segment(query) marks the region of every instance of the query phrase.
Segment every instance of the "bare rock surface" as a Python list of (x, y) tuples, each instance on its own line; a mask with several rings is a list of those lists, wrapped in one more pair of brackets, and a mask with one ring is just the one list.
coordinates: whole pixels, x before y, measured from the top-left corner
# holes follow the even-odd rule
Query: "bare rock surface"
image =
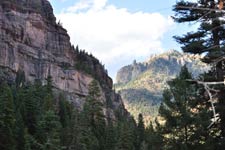
[[(107, 114), (113, 118), (115, 118), (114, 110), (120, 109), (127, 113), (121, 99), (112, 89), (112, 80), (108, 75), (106, 71), (95, 57), (85, 54), (83, 60), (79, 60), (79, 54), (70, 43), (70, 38), (65, 29), (60, 24), (56, 23), (56, 19), (53, 13), (53, 10), (50, 4), (47, 0), (1, 0), (0, 3), (0, 68), (3, 70), (8, 72), (6, 77), (15, 81), (16, 73), (20, 70), (24, 71), (26, 80), (28, 82), (33, 82), (37, 79), (41, 80), (44, 85), (47, 77), (49, 74), (52, 78), (55, 89), (66, 92), (68, 96), (68, 99), (78, 107), (81, 108), (88, 93), (88, 85), (94, 78), (98, 80), (101, 86), (102, 94), (102, 99), (105, 105), (105, 114)], [(76, 67), (77, 62), (85, 64), (89, 67), (91, 74), (86, 73), (82, 68), (78, 69)], [(111, 108), (107, 107), (107, 101), (111, 100), (112, 104)]]

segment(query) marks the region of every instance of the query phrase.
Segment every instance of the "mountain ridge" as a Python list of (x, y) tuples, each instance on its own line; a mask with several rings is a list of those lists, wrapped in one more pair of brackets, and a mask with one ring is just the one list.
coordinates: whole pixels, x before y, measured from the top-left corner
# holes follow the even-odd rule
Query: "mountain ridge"
[(120, 111), (125, 115), (129, 115), (125, 108), (120, 96), (115, 93), (112, 89), (112, 80), (108, 75), (106, 70), (99, 60), (93, 56), (86, 53), (85, 51), (73, 46), (70, 42), (70, 38), (66, 30), (62, 26), (61, 24), (56, 22), (56, 19), (53, 13), (53, 9), (49, 1), (45, 0), (0, 0), (0, 58), (0, 75), (3, 80), (11, 81), (15, 81), (18, 74), (23, 73), (25, 82), (29, 82), (33, 83), (37, 80), (40, 80), (43, 85), (45, 85), (47, 76), (51, 76), (53, 85), (56, 91), (55, 94), (62, 92), (66, 93), (67, 99), (77, 108), (82, 109), (86, 97), (88, 93), (88, 87), (92, 80), (96, 79), (101, 87), (101, 95), (104, 106), (104, 114), (110, 118), (116, 119), (116, 111)]
[(115, 84), (116, 91), (120, 93), (129, 112), (137, 118), (138, 113), (142, 113), (145, 117), (146, 121), (153, 117), (156, 117), (158, 110), (159, 105), (162, 99), (162, 95), (163, 89), (167, 88), (167, 81), (168, 81), (176, 77), (180, 71), (181, 67), (185, 65), (189, 68), (195, 78), (200, 74), (208, 70), (210, 67), (200, 61), (201, 57), (198, 55), (193, 55), (177, 52), (179, 51), (171, 50), (170, 51), (157, 55), (153, 55), (149, 57), (149, 59), (143, 62), (138, 62), (134, 61), (133, 64), (123, 67), (118, 71), (117, 76), (117, 84)]

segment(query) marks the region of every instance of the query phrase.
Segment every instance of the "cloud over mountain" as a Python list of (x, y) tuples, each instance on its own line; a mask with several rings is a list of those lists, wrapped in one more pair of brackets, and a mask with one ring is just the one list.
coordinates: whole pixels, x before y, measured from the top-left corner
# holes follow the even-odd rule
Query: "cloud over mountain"
[(57, 17), (63, 25), (68, 31), (71, 37), (71, 41), (74, 45), (78, 44), (80, 48), (84, 49), (89, 52), (93, 54), (101, 60), (105, 64), (111, 75), (114, 75), (117, 69), (135, 59), (139, 60), (149, 56), (151, 53), (162, 52), (163, 50), (161, 40), (163, 36), (174, 24), (170, 17), (165, 17), (158, 13), (135, 12), (131, 12), (125, 8), (119, 8), (113, 5), (108, 4), (106, 0), (81, 0), (73, 6), (64, 9)]

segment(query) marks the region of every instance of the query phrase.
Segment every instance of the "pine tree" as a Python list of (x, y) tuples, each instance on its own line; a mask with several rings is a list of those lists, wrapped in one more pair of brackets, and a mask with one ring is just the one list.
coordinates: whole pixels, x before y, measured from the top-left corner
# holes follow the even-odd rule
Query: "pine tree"
[(16, 80), (15, 78), (16, 87), (22, 87), (24, 85), (25, 81), (25, 75), (24, 71), (20, 70), (18, 70), (16, 74)]
[(182, 48), (184, 52), (198, 53), (202, 53), (207, 52), (207, 54), (204, 58), (205, 62), (210, 62), (217, 58), (221, 57), (221, 55), (224, 55), (223, 51), (225, 47), (224, 48), (224, 44), (225, 32), (223, 26), (225, 22), (222, 18), (224, 17), (224, 13), (218, 9), (218, 1), (212, 0), (200, 0), (196, 2), (180, 0), (176, 4), (173, 9), (175, 12), (174, 20), (179, 23), (183, 23), (186, 22), (190, 23), (194, 23), (198, 22), (200, 27), (196, 30), (198, 31), (189, 32), (185, 35), (180, 37), (175, 37), (179, 43), (180, 43), (184, 46)]
[(24, 137), (25, 141), (24, 150), (42, 150), (43, 149), (43, 145), (40, 143), (38, 143), (36, 139), (31, 135), (29, 133), (27, 128), (25, 128), (25, 132)]
[(52, 86), (53, 88), (52, 81), (52, 77), (50, 76), (48, 76), (46, 80), (47, 82), (46, 87), (46, 91), (45, 95), (46, 94), (44, 98), (44, 111), (53, 110), (54, 108), (54, 102), (53, 97), (54, 99), (53, 95)]
[[(198, 101), (200, 100), (196, 93), (197, 87), (191, 83), (187, 82), (187, 79), (192, 79), (191, 75), (187, 69), (185, 65), (181, 70), (181, 71), (178, 77), (168, 83), (170, 88), (164, 91), (163, 98), (163, 102), (159, 109), (159, 113), (165, 120), (164, 136), (169, 137), (164, 139), (167, 141), (167, 149), (179, 150), (184, 149), (190, 149), (200, 147), (204, 147), (208, 138), (210, 137), (209, 131), (207, 129), (209, 121), (210, 116), (209, 111), (206, 106), (199, 105)], [(195, 136), (199, 134), (199, 137)]]
[(119, 122), (118, 128), (119, 129), (117, 129), (119, 133), (118, 140), (116, 146), (116, 150), (135, 150), (134, 139), (134, 132), (133, 134), (134, 129), (134, 127), (132, 131), (132, 127), (131, 129), (128, 122), (121, 122), (120, 124)]
[(18, 150), (24, 150), (25, 146), (25, 128), (22, 116), (20, 112), (21, 111), (16, 111), (16, 122), (15, 135), (16, 143), (17, 141), (16, 148)]
[(111, 150), (115, 150), (116, 140), (116, 131), (114, 126), (113, 125), (112, 121), (109, 121), (108, 125), (106, 127), (106, 132), (105, 137), (106, 135), (105, 140), (105, 145), (104, 149)]
[[(185, 23), (183, 22), (198, 24), (199, 26), (196, 31), (190, 32), (183, 36), (177, 36), (175, 37), (178, 42), (184, 46), (182, 48), (184, 52), (188, 52), (196, 54), (204, 54), (203, 61), (212, 65), (213, 66), (211, 70), (208, 74), (208, 78), (204, 79), (204, 81), (223, 81), (225, 73), (224, 71), (225, 67), (224, 55), (225, 45), (225, 33), (224, 26), (225, 22), (224, 17), (224, 7), (220, 7), (223, 6), (217, 4), (221, 2), (224, 3), (223, 1), (217, 0), (198, 0), (197, 2), (193, 2), (181, 0), (181, 1), (177, 2), (174, 8), (175, 14), (174, 19), (179, 23)], [(220, 122), (221, 135), (223, 139), (225, 136), (225, 111), (224, 107), (225, 103), (224, 96), (225, 90), (224, 86), (214, 86), (214, 90), (215, 89), (219, 91), (217, 94), (218, 102), (217, 110), (219, 113), (221, 121)]]
[(5, 82), (0, 85), (0, 149), (3, 150), (14, 150), (15, 148), (16, 143), (15, 142), (15, 129), (14, 131), (16, 119), (14, 111), (14, 106), (12, 93), (10, 88)]
[(21, 94), (24, 104), (24, 108), (22, 116), (23, 116), (25, 126), (28, 128), (28, 132), (32, 135), (34, 135), (36, 132), (38, 122), (39, 110), (41, 108), (37, 107), (40, 106), (39, 103), (40, 102), (39, 99), (35, 93), (36, 93), (34, 86), (30, 86), (26, 88), (25, 88), (22, 95)]
[(76, 109), (72, 109), (71, 113), (71, 117), (69, 118), (69, 122), (67, 127), (62, 129), (61, 136), (61, 145), (62, 145), (64, 149), (71, 149), (78, 150), (79, 146), (78, 141), (78, 136), (80, 131), (79, 126), (79, 113)]
[(67, 127), (69, 125), (69, 121), (71, 117), (71, 109), (70, 105), (65, 99), (62, 94), (61, 96), (60, 94), (59, 101), (59, 113), (60, 121), (62, 125), (63, 128)]
[(72, 147), (76, 147), (77, 138), (76, 138), (78, 130), (77, 128), (78, 124), (78, 113), (76, 109), (70, 104), (69, 103), (69, 102), (65, 100), (64, 96), (61, 93), (59, 97), (59, 102), (58, 107), (59, 105), (58, 117), (59, 115), (60, 122), (62, 126), (61, 135), (61, 145), (64, 147), (70, 148)]
[(84, 113), (87, 117), (91, 127), (91, 129), (95, 136), (98, 140), (100, 145), (100, 149), (104, 147), (104, 143), (105, 125), (106, 127), (105, 121), (106, 123), (105, 117), (103, 113), (103, 104), (100, 96), (100, 89), (97, 81), (95, 80), (94, 80), (90, 83), (89, 88), (89, 93), (86, 99), (86, 102), (84, 106)]
[(139, 114), (138, 118), (137, 133), (137, 150), (139, 150), (141, 147), (145, 139), (145, 127), (142, 114)]
[(61, 124), (60, 124), (58, 116), (56, 115), (54, 111), (50, 110), (48, 110), (44, 115), (42, 120), (39, 123), (39, 127), (40, 127), (42, 132), (42, 136), (44, 139), (44, 143), (42, 143), (43, 145), (43, 150), (59, 150), (61, 149), (60, 142), (60, 136)]
[(156, 119), (156, 126), (155, 130), (152, 123), (152, 121), (146, 129), (145, 136), (146, 136), (146, 140), (147, 148), (150, 150), (161, 150), (163, 147), (163, 138), (161, 132), (160, 126), (157, 121)]
[(44, 98), (44, 101), (43, 108), (44, 106), (43, 111), (53, 110), (54, 108), (53, 99), (53, 95), (49, 93), (48, 92)]
[(14, 97), (15, 111), (16, 119), (15, 136), (17, 144), (15, 145), (17, 145), (16, 149), (19, 150), (24, 150), (25, 146), (25, 127), (23, 115), (24, 113), (24, 103), (22, 93), (23, 93), (22, 86), (21, 87), (17, 87), (14, 92), (15, 93)]
[(52, 78), (49, 74), (46, 80), (47, 82), (46, 89), (48, 94), (53, 94), (52, 89), (53, 85)]
[(79, 124), (78, 129), (79, 127), (78, 131), (79, 130), (77, 138), (77, 145), (76, 150), (99, 150), (100, 148), (99, 142), (97, 138), (94, 134), (92, 130), (92, 126), (91, 126), (89, 118), (88, 119), (87, 115), (85, 111), (83, 112), (79, 115)]

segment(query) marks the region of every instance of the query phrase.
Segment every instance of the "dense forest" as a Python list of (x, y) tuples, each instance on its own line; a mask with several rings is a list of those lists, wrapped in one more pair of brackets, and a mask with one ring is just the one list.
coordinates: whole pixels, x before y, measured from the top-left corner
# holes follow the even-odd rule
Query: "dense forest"
[(97, 81), (92, 81), (89, 87), (89, 94), (86, 99), (82, 112), (78, 110), (68, 102), (62, 94), (56, 99), (53, 94), (51, 77), (49, 76), (47, 80), (47, 85), (43, 86), (38, 80), (33, 84), (23, 84), (21, 78), (18, 76), (15, 83), (7, 83), (1, 80), (0, 91), (0, 136), (0, 150), (58, 150), (63, 149), (68, 150), (72, 149), (77, 150), (93, 150), (134, 149), (140, 147), (141, 143), (143, 140), (144, 131), (143, 118), (140, 118), (140, 123), (136, 124), (132, 118), (125, 118), (125, 116), (120, 115), (120, 112), (117, 113), (119, 119), (116, 123), (114, 120), (107, 120), (103, 114), (102, 104), (99, 100), (100, 93), (99, 86)]
[[(100, 85), (97, 80), (93, 80), (89, 85), (89, 91), (82, 110), (76, 108), (68, 101), (63, 93), (57, 97), (55, 96), (51, 76), (46, 79), (46, 85), (42, 85), (41, 81), (37, 80), (33, 83), (29, 83), (25, 82), (24, 72), (18, 72), (15, 81), (6, 81), (4, 78), (0, 79), (0, 150), (192, 150), (225, 150), (225, 99), (224, 76), (225, 62), (224, 58), (225, 42), (224, 18), (223, 1), (207, 0), (200, 0), (197, 2), (189, 2), (181, 0), (174, 7), (175, 16), (173, 17), (176, 22), (181, 23), (194, 23), (198, 22), (199, 27), (196, 31), (190, 32), (182, 36), (175, 36), (175, 38), (182, 46), (182, 51), (197, 54), (204, 54), (203, 61), (211, 65), (212, 69), (208, 72), (200, 75), (197, 79), (194, 79), (186, 66), (183, 66), (179, 75), (174, 79), (168, 82), (168, 87), (163, 94), (163, 100), (159, 109), (159, 115), (156, 120), (145, 127), (142, 114), (139, 114), (137, 123), (132, 117), (122, 115), (119, 111), (116, 113), (118, 120), (113, 120), (106, 118), (104, 114), (103, 105), (100, 100)], [(78, 64), (80, 70), (85, 66), (87, 72), (89, 72), (88, 65)]]
[[(164, 99), (159, 110), (159, 115), (164, 119), (157, 120), (145, 128), (143, 117), (140, 113), (137, 124), (132, 118), (127, 118), (118, 112), (117, 114), (119, 119), (116, 123), (112, 120), (107, 120), (103, 114), (102, 104), (99, 100), (99, 86), (97, 81), (93, 80), (89, 87), (89, 94), (86, 99), (83, 110), (79, 111), (68, 102), (62, 93), (57, 100), (54, 96), (52, 86), (51, 77), (47, 77), (47, 84), (43, 86), (37, 81), (33, 84), (25, 84), (21, 82), (23, 78), (18, 76), (15, 83), (7, 83), (1, 80), (0, 93), (0, 102), (1, 106), (0, 113), (0, 131), (1, 135), (0, 142), (0, 146), (1, 150), (43, 150), (47, 149), (58, 150), (63, 149), (68, 150), (72, 149), (77, 150), (150, 150), (169, 149), (173, 150), (192, 149), (223, 149), (225, 142), (221, 134), (220, 125), (215, 125), (209, 128), (211, 116), (210, 105), (204, 97), (204, 87), (186, 81), (192, 78), (185, 65), (179, 75), (173, 80), (168, 83), (170, 88), (164, 91)], [(196, 93), (197, 89), (200, 93)]]

